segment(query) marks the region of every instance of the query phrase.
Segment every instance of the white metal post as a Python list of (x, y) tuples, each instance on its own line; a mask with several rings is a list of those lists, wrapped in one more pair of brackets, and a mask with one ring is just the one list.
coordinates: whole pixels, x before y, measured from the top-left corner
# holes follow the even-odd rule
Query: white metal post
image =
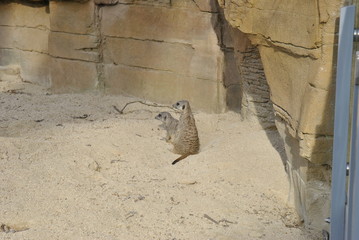
[(355, 16), (355, 6), (342, 7), (340, 14), (340, 21), (337, 66), (335, 108), (334, 133), (334, 139), (332, 169), (331, 217), (330, 232), (330, 240), (341, 240), (345, 239), (345, 215), (346, 193), (346, 168), (348, 147), (349, 127), (350, 90), (352, 66), (354, 22)]
[(358, 109), (359, 95), (359, 52), (356, 52), (355, 69), (355, 80), (354, 93), (353, 116), (352, 126), (351, 143), (350, 167), (348, 195), (347, 209), (346, 214), (346, 223), (345, 240), (355, 240), (359, 239), (359, 132), (358, 134), (359, 126), (359, 113)]

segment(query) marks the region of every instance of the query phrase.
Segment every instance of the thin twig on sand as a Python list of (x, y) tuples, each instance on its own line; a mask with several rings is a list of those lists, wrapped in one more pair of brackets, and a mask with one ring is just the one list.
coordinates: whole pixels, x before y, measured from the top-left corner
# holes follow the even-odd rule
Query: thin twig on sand
[(219, 222), (215, 220), (206, 214), (204, 214), (204, 217), (216, 224), (219, 224)]
[(81, 116), (74, 116), (71, 118), (76, 119), (85, 119), (91, 115), (87, 114), (84, 114)]
[(158, 107), (169, 108), (173, 110), (175, 109), (167, 105), (162, 105), (154, 103), (148, 103), (141, 101), (134, 101), (126, 103), (124, 107), (120, 110), (115, 106), (113, 106), (115, 110), (121, 114), (125, 113), (123, 112), (126, 107), (131, 104), (135, 103), (139, 103), (147, 106), (156, 107)]

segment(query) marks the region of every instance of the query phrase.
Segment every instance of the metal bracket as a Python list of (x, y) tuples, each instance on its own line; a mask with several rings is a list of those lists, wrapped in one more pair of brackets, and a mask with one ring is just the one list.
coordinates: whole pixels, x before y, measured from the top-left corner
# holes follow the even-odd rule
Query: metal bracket
[(355, 42), (359, 42), (359, 29), (354, 29), (353, 37), (353, 41)]
[(323, 238), (321, 239), (326, 240), (330, 240), (330, 238), (329, 233), (325, 230), (322, 231), (322, 236)]

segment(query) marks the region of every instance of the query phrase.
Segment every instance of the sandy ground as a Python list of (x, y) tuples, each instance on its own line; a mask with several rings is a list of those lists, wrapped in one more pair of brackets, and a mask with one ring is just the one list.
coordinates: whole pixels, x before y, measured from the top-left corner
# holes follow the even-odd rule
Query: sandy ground
[(242, 121), (236, 113), (210, 114), (194, 112), (201, 141), (201, 153), (191, 156), (175, 165), (170, 164), (178, 156), (169, 151), (172, 147), (162, 139), (166, 133), (157, 126), (161, 123), (153, 118), (157, 113), (168, 109), (135, 104), (128, 106), (122, 115), (115, 111), (113, 104), (120, 108), (133, 98), (118, 96), (106, 96), (96, 93), (56, 95), (29, 83), (0, 81), (0, 94), (0, 239), (124, 239), (203, 240), (291, 239), (318, 239), (297, 225), (298, 221), (292, 208), (287, 206), (289, 186), (282, 162), (278, 153), (269, 141), (268, 136), (275, 137), (276, 132), (266, 132), (252, 123)]

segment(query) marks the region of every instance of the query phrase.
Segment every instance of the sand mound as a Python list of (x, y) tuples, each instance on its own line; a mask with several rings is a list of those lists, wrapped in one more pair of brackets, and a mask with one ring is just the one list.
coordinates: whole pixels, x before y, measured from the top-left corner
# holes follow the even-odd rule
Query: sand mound
[(240, 116), (234, 113), (216, 114), (195, 113), (201, 144), (201, 153), (191, 156), (173, 166), (171, 162), (179, 156), (168, 151), (173, 147), (162, 139), (166, 133), (157, 126), (161, 123), (153, 118), (164, 109), (137, 104), (129, 105), (121, 116), (112, 106), (121, 107), (133, 98), (118, 96), (106, 96), (96, 93), (52, 95), (45, 90), (28, 83), (2, 81), (0, 85), (1, 90), (0, 97), (0, 182), (0, 239), (190, 239), (244, 239), (309, 239), (308, 234), (298, 227), (298, 220), (292, 208), (286, 205), (288, 193), (288, 181), (279, 155), (267, 138), (275, 136), (276, 132), (266, 132), (253, 124), (240, 120)]

